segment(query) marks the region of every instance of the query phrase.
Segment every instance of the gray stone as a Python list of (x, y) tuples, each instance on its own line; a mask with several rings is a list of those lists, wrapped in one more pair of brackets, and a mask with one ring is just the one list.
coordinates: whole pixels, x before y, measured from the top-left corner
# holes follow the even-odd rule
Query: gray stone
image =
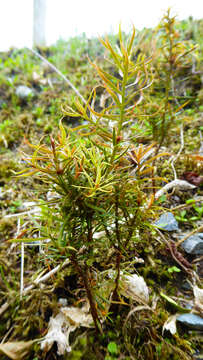
[(187, 253), (197, 255), (203, 255), (203, 233), (199, 233), (191, 236), (182, 243), (182, 247)]
[(186, 326), (191, 329), (199, 330), (203, 330), (203, 318), (197, 315), (190, 313), (186, 314), (182, 314), (177, 317), (177, 321), (178, 321)]
[(169, 212), (162, 214), (159, 219), (155, 222), (156, 227), (157, 227), (163, 230), (170, 231), (175, 231), (179, 230), (178, 225), (178, 223), (175, 218), (173, 214)]
[(25, 100), (29, 97), (34, 95), (34, 93), (32, 89), (24, 85), (21, 85), (17, 87), (16, 90), (16, 94), (20, 99)]

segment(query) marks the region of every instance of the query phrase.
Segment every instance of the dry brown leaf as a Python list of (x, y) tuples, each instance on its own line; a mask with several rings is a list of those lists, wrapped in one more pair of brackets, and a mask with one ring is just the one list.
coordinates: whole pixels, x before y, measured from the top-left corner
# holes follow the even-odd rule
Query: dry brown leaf
[(121, 294), (126, 297), (131, 298), (139, 302), (140, 301), (145, 303), (145, 304), (149, 302), (149, 290), (145, 282), (144, 278), (135, 274), (130, 274), (132, 275), (123, 275), (121, 279), (121, 284), (122, 288), (121, 290)]
[(88, 314), (89, 308), (85, 309), (85, 307), (81, 308), (71, 307), (65, 307), (61, 309), (61, 311), (65, 316), (67, 320), (68, 320), (70, 324), (77, 327), (82, 326), (87, 327), (91, 327), (91, 326), (93, 323), (92, 315), (89, 312)]
[(191, 184), (195, 185), (196, 186), (201, 186), (199, 185), (203, 184), (203, 177), (198, 174), (194, 172), (185, 172), (184, 174), (183, 172), (182, 178), (187, 181)]
[(57, 353), (59, 355), (63, 355), (71, 351), (71, 347), (69, 343), (69, 336), (71, 332), (75, 331), (75, 329), (81, 326), (86, 327), (90, 327), (93, 322), (92, 316), (88, 313), (89, 309), (89, 304), (84, 304), (83, 308), (69, 307), (65, 307), (61, 308), (59, 313), (55, 317), (51, 317), (49, 321), (48, 332), (47, 334), (41, 343), (41, 349), (45, 352), (50, 350), (54, 342), (56, 342), (58, 350)]
[(9, 342), (1, 344), (0, 345), (0, 352), (1, 352), (9, 357), (10, 359), (15, 360), (20, 360), (24, 358), (28, 353), (30, 348), (32, 345), (36, 340), (31, 340), (31, 341), (24, 342), (26, 341)]
[(194, 303), (197, 310), (198, 309), (200, 313), (203, 313), (203, 289), (200, 288), (195, 285), (196, 286), (193, 286), (194, 299)]
[(164, 332), (164, 330), (171, 331), (169, 332), (173, 335), (175, 334), (177, 330), (176, 326), (176, 322), (177, 316), (180, 314), (177, 314), (170, 316), (166, 321), (163, 326), (162, 335)]

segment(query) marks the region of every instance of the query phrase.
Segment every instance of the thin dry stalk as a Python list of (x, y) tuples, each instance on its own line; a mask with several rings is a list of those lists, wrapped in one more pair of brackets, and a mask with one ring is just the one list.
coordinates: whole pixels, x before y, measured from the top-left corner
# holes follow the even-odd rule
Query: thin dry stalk
[(194, 189), (196, 186), (191, 184), (188, 182), (184, 180), (182, 180), (176, 179), (165, 185), (162, 189), (158, 190), (155, 194), (155, 198), (156, 200), (165, 193), (169, 190), (176, 188), (184, 190)]
[[(189, 274), (192, 275), (192, 270), (185, 266), (184, 267), (183, 261), (180, 261), (174, 252), (173, 246), (172, 246), (171, 242), (166, 239), (164, 235), (163, 235), (159, 229), (155, 228), (156, 232), (157, 231), (161, 238), (167, 246), (169, 248), (171, 255), (175, 261), (179, 264), (182, 269)], [(181, 260), (185, 260), (182, 256), (181, 259)], [(188, 265), (189, 267), (189, 264)]]
[[(43, 276), (42, 277), (38, 277), (37, 279), (33, 281), (33, 283), (24, 289), (22, 293), (23, 296), (27, 294), (29, 292), (36, 286), (40, 284), (41, 282), (45, 282), (47, 280), (60, 270), (66, 266), (70, 263), (70, 260), (68, 259), (66, 259), (62, 265), (59, 265), (57, 266), (53, 269)], [(5, 302), (0, 308), (0, 316), (6, 311), (11, 304), (11, 302)]]
[(173, 170), (174, 176), (174, 180), (177, 180), (177, 175), (174, 164), (176, 162), (180, 155), (183, 150), (184, 146), (184, 141), (183, 128), (183, 124), (181, 124), (180, 132), (180, 136), (181, 144), (180, 148), (177, 154), (170, 159), (169, 158), (169, 163), (171, 163), (171, 166)]
[(70, 81), (70, 80), (66, 78), (64, 74), (59, 70), (51, 63), (45, 58), (40, 54), (38, 52), (31, 48), (28, 48), (30, 51), (44, 62), (53, 70), (61, 77), (62, 77), (65, 82), (72, 88), (78, 97), (80, 97), (80, 98), (85, 105), (86, 103), (86, 102), (82, 95), (80, 93)]
[(24, 286), (24, 242), (22, 242), (21, 245), (21, 271), (20, 286), (20, 299), (22, 299)]
[(193, 230), (181, 239), (176, 243), (176, 247), (177, 247), (191, 236), (195, 234), (196, 233), (201, 232), (203, 229), (203, 225), (201, 225), (201, 226)]

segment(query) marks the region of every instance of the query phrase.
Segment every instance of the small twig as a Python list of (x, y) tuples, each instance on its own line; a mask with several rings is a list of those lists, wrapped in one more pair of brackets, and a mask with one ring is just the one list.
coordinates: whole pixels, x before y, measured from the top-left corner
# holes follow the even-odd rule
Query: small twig
[(2, 339), (0, 344), (6, 343), (5, 342), (6, 338), (8, 338), (8, 337), (14, 328), (14, 324), (7, 332), (4, 336), (3, 339)]
[(203, 153), (203, 139), (201, 131), (199, 131), (200, 141), (199, 155), (202, 155)]
[[(170, 241), (169, 242), (161, 232), (159, 229), (155, 228), (155, 229), (158, 233), (164, 242), (168, 247), (170, 251), (171, 255), (175, 261), (179, 264), (184, 271), (191, 275), (192, 275), (191, 269), (190, 271), (187, 267), (186, 268), (183, 264), (177, 257), (174, 253), (174, 249), (173, 249), (171, 244)], [(183, 259), (186, 261), (184, 258)]]
[(184, 147), (184, 143), (183, 128), (183, 124), (181, 124), (180, 133), (181, 145), (179, 150), (178, 153), (169, 160), (169, 163), (171, 163), (171, 166), (173, 170), (174, 176), (174, 180), (177, 180), (177, 174), (174, 166), (175, 160), (176, 162), (181, 153)]
[(191, 184), (188, 182), (184, 180), (182, 180), (176, 179), (165, 185), (162, 189), (158, 190), (155, 194), (155, 198), (156, 200), (166, 192), (171, 189), (175, 188), (179, 188), (183, 190), (193, 189), (197, 187), (196, 186)]
[[(181, 123), (180, 132), (180, 141), (181, 145), (179, 150), (178, 153), (169, 160), (169, 163), (171, 163), (171, 165), (174, 175), (174, 180), (178, 179), (177, 178), (177, 175), (174, 164), (177, 160), (181, 153), (184, 147), (184, 142), (183, 127), (183, 123)], [(171, 88), (173, 95), (173, 97), (175, 101), (178, 106), (179, 108), (180, 106), (180, 104), (176, 96), (175, 92), (175, 88), (174, 79), (171, 73)]]
[(42, 210), (38, 207), (36, 208), (35, 208), (31, 210), (19, 213), (5, 215), (4, 218), (20, 217), (21, 216), (28, 215), (36, 213), (38, 213)]
[(80, 93), (70, 81), (70, 80), (66, 78), (64, 74), (59, 70), (51, 63), (45, 58), (40, 54), (38, 52), (31, 48), (28, 48), (30, 51), (44, 62), (53, 70), (61, 77), (62, 77), (65, 82), (72, 88), (78, 97), (80, 97), (80, 98), (85, 105), (86, 103), (86, 102), (84, 98)]
[(24, 242), (22, 242), (21, 245), (21, 271), (20, 286), (20, 299), (22, 299), (24, 286)]
[[(24, 244), (22, 241), (21, 246), (21, 264), (20, 281), (20, 299), (22, 299), (22, 295), (24, 286)], [(18, 217), (17, 226), (16, 238), (19, 238), (20, 234), (20, 217), (19, 219)]]
[[(57, 266), (46, 274), (40, 278), (37, 278), (37, 279), (33, 281), (33, 283), (24, 289), (22, 293), (23, 297), (25, 295), (36, 286), (42, 282), (46, 281), (47, 280), (51, 277), (61, 269), (63, 268), (70, 263), (70, 260), (68, 259), (66, 259), (62, 265), (59, 265)], [(0, 308), (0, 315), (2, 315), (8, 308), (12, 302), (5, 302)]]
[(52, 82), (50, 78), (48, 78), (48, 82), (49, 86), (53, 89), (54, 88)]
[(203, 256), (199, 256), (201, 257), (195, 259), (195, 260), (192, 261), (193, 264), (197, 263), (203, 260)]
[(194, 234), (203, 230), (203, 225), (201, 225), (201, 226), (191, 231), (191, 232), (181, 239), (176, 243), (176, 247), (177, 247), (187, 239)]
[(182, 204), (171, 208), (172, 211), (175, 211), (186, 208), (188, 209), (194, 206), (195, 203), (195, 205), (202, 202), (203, 201), (203, 197), (199, 197), (198, 199), (194, 199), (194, 202), (187, 204), (189, 203)]
[(51, 277), (61, 269), (63, 268), (70, 263), (70, 260), (68, 259), (66, 259), (62, 265), (59, 265), (57, 266), (46, 274), (40, 278), (38, 278), (32, 282), (34, 283), (24, 289), (23, 294), (24, 295), (25, 295), (33, 288), (37, 285), (47, 280)]
[(139, 311), (148, 310), (153, 312), (153, 310), (150, 306), (146, 305), (139, 305), (135, 307), (128, 313), (128, 314), (123, 325), (123, 328), (126, 327), (127, 322), (132, 315), (136, 312)]
[(7, 310), (10, 305), (10, 303), (9, 302), (5, 302), (0, 308), (0, 315), (1, 315)]
[(16, 237), (17, 239), (20, 233), (20, 217), (17, 222), (17, 228)]

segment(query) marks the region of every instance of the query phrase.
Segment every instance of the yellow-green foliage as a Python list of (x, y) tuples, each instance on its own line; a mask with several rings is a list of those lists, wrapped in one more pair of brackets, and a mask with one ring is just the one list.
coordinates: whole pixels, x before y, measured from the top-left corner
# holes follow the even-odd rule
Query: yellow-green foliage
[[(137, 147), (131, 145), (130, 139), (125, 139), (124, 127), (133, 116), (133, 111), (140, 99), (135, 98), (137, 94), (142, 95), (142, 91), (150, 84), (150, 77), (148, 73), (149, 60), (140, 54), (135, 64), (131, 59), (135, 31), (134, 27), (132, 35), (126, 45), (119, 30), (120, 48), (114, 50), (107, 38), (101, 41), (110, 54), (110, 60), (114, 65), (119, 75), (117, 77), (106, 72), (97, 65), (93, 64), (102, 80), (104, 86), (111, 98), (111, 104), (98, 113), (93, 107), (97, 89), (93, 89), (87, 102), (83, 105), (79, 99), (74, 100), (74, 109), (67, 105), (64, 110), (65, 115), (80, 117), (87, 121), (87, 125), (82, 125), (72, 130), (66, 130), (60, 121), (58, 138), (51, 137), (51, 143), (49, 147), (43, 144), (35, 145), (30, 145), (34, 150), (33, 155), (25, 159), (29, 167), (18, 174), (22, 177), (35, 175), (46, 184), (50, 185), (60, 196), (57, 202), (57, 210), (53, 210), (61, 226), (58, 232), (53, 228), (53, 224), (48, 227), (50, 233), (43, 235), (51, 237), (53, 246), (59, 254), (69, 256), (78, 273), (82, 278), (90, 304), (93, 317), (97, 331), (100, 327), (98, 313), (103, 309), (95, 299), (95, 295), (99, 289), (96, 284), (92, 287), (90, 281), (95, 252), (99, 248), (108, 253), (111, 249), (115, 254), (115, 262), (112, 268), (117, 270), (117, 275), (114, 287), (114, 297), (118, 296), (118, 285), (120, 270), (123, 266), (121, 258), (128, 259), (128, 251), (131, 242), (135, 241), (134, 232), (139, 229), (145, 230), (148, 226), (147, 218), (152, 217), (153, 193), (149, 202), (149, 195), (143, 190), (151, 184), (151, 178), (143, 178), (147, 174), (153, 174), (153, 168), (151, 164), (158, 156), (150, 156), (153, 145), (144, 148), (141, 144)], [(105, 234), (100, 242), (93, 237), (96, 230), (103, 230)], [(106, 256), (102, 257), (101, 251), (100, 263), (105, 262)], [(137, 87), (136, 93), (134, 89), (135, 83)]]

